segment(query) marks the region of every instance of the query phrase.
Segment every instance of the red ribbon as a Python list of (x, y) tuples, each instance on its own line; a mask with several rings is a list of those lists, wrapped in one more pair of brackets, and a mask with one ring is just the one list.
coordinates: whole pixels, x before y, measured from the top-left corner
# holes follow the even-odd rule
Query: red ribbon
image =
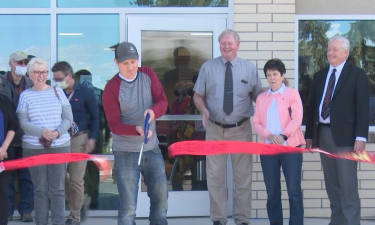
[(352, 151), (350, 152), (342, 152), (335, 154), (330, 153), (323, 150), (317, 149), (306, 149), (302, 148), (278, 145), (267, 144), (250, 142), (236, 141), (181, 141), (173, 144), (168, 148), (170, 157), (174, 157), (180, 155), (195, 155), (202, 156), (207, 155), (230, 154), (245, 154), (268, 155), (272, 155), (290, 153), (299, 153), (314, 152), (321, 153), (327, 155), (331, 157), (340, 158), (361, 162), (365, 162), (375, 164), (375, 152), (367, 152), (365, 151), (361, 153)]
[[(60, 153), (56, 154), (43, 154), (24, 158), (20, 159), (5, 161), (3, 164), (4, 170), (14, 170), (32, 167), (44, 165), (60, 164), (64, 163), (75, 162), (86, 160), (92, 160), (100, 171), (101, 171), (104, 176), (102, 177), (102, 181), (106, 180), (110, 173), (112, 168), (112, 164), (108, 158), (100, 156), (96, 156), (82, 153)], [(0, 170), (1, 173), (1, 167)]]

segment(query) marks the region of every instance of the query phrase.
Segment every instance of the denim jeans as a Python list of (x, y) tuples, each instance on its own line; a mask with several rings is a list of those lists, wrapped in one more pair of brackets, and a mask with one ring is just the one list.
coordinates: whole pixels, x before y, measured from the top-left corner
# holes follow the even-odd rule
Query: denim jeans
[(289, 225), (303, 225), (304, 223), (303, 219), (304, 215), (303, 200), (301, 186), (302, 154), (279, 154), (281, 155), (264, 156), (260, 156), (261, 164), (262, 167), (267, 194), (267, 211), (270, 222), (270, 225), (282, 225), (283, 223), (282, 205), (281, 198), (280, 167), (282, 167), (286, 183), (289, 200), (290, 216)]
[(137, 204), (138, 186), (141, 174), (143, 175), (145, 184), (147, 187), (147, 193), (150, 199), (151, 204), (149, 217), (150, 225), (168, 225), (166, 218), (168, 205), (167, 201), (168, 195), (168, 189), (164, 161), (159, 147), (158, 146), (152, 150), (143, 152), (141, 162), (141, 163), (138, 167), (138, 162), (139, 152), (128, 152), (114, 151), (115, 172), (119, 194), (119, 202), (118, 225), (135, 225), (136, 208)]
[[(21, 215), (25, 213), (31, 213), (33, 210), (32, 202), (34, 201), (34, 187), (31, 178), (30, 174), (29, 169), (21, 169), (11, 172), (9, 184), (8, 189), (8, 199), (9, 203), (8, 214), (12, 216), (14, 212), (15, 200), (15, 187), (14, 183), (15, 179), (15, 174), (17, 171), (18, 177), (18, 184), (20, 196), (20, 200), (17, 205), (18, 211)], [(23, 150), (21, 146), (17, 147), (9, 146), (8, 151), (12, 151), (14, 159), (19, 159), (23, 158)]]

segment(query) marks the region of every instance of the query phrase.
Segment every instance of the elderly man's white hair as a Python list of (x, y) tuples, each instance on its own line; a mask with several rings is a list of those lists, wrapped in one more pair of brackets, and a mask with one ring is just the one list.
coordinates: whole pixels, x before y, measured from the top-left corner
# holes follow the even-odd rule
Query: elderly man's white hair
[(218, 39), (219, 43), (221, 41), (222, 37), (226, 37), (227, 36), (232, 35), (234, 39), (236, 42), (240, 42), (240, 35), (239, 37), (238, 33), (231, 29), (226, 28), (219, 36)]
[[(328, 44), (333, 41), (338, 41), (342, 43), (342, 45), (343, 49), (348, 51), (349, 54), (350, 49), (350, 43), (348, 39), (346, 37), (337, 35), (338, 36), (334, 36), (329, 39)], [(348, 56), (350, 55), (348, 54), (346, 58), (350, 57)]]

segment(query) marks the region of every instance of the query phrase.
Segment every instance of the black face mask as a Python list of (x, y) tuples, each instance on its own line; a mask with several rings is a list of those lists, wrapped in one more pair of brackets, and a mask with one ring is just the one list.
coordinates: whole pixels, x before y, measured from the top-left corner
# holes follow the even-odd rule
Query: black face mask
[(180, 94), (178, 90), (174, 90), (174, 95), (178, 97)]
[(187, 90), (187, 94), (192, 97), (193, 97), (194, 93), (194, 91), (193, 90), (189, 90), (188, 92)]

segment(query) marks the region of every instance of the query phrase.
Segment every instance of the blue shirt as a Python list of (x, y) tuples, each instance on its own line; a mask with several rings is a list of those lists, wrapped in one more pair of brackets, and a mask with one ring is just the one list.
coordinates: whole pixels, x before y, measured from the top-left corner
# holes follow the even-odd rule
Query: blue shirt
[[(97, 102), (94, 94), (92, 90), (76, 81), (73, 87), (74, 93), (69, 102), (70, 102), (72, 108), (73, 118), (74, 122), (78, 125), (80, 131), (84, 131), (88, 130), (88, 124), (90, 124), (90, 128), (89, 139), (96, 139), (98, 134), (99, 126), (99, 110)], [(88, 123), (88, 114), (91, 121), (91, 123)], [(68, 94), (64, 92), (68, 99), (70, 94)]]

